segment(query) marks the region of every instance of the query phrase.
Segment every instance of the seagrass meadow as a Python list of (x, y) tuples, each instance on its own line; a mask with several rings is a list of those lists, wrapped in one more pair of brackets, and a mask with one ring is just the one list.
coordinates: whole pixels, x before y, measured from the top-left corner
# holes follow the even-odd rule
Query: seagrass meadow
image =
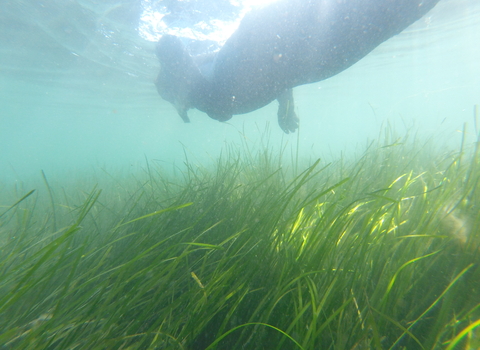
[(470, 148), (464, 141), (457, 151), (440, 151), (422, 142), (387, 138), (381, 142), (373, 142), (359, 155), (330, 162), (319, 160), (305, 164), (300, 160), (287, 161), (267, 147), (254, 151), (248, 147), (228, 147), (211, 165), (199, 166), (185, 160), (185, 167), (172, 175), (151, 164), (135, 176), (118, 179), (113, 174), (108, 185), (95, 184), (95, 179), (67, 187), (58, 185), (44, 175), (42, 188), (2, 188), (0, 218), (0, 349), (336, 349), (480, 349), (480, 178), (478, 142)]

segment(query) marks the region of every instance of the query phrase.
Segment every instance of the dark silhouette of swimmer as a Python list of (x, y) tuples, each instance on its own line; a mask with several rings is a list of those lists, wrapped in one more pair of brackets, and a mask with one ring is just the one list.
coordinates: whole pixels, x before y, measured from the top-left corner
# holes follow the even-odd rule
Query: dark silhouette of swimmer
[(201, 55), (191, 55), (179, 38), (165, 34), (157, 44), (156, 52), (162, 67), (155, 84), (161, 97), (173, 104), (184, 121), (189, 122), (187, 111), (191, 108), (196, 108), (208, 114), (211, 118), (221, 121), (227, 121), (235, 114), (247, 113), (262, 107), (277, 99), (279, 103), (278, 122), (284, 133), (294, 132), (298, 127), (298, 119), (294, 112), (293, 87), (323, 80), (338, 74), (358, 61), (387, 39), (399, 33), (434, 7), (439, 0), (280, 0), (260, 9), (249, 12), (243, 19), (238, 28), (218, 52)]

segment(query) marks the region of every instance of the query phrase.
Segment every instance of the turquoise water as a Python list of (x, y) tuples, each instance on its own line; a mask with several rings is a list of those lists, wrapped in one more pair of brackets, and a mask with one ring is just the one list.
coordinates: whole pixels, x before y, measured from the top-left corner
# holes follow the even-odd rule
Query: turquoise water
[[(0, 179), (7, 183), (39, 176), (41, 168), (51, 176), (74, 172), (87, 172), (99, 167), (110, 167), (126, 171), (144, 165), (145, 158), (168, 164), (182, 164), (185, 148), (192, 158), (201, 162), (215, 156), (225, 143), (242, 141), (241, 131), (253, 143), (258, 143), (266, 125), (270, 125), (271, 142), (274, 146), (282, 140), (292, 144), (297, 144), (297, 135), (284, 135), (276, 123), (276, 103), (249, 114), (236, 116), (227, 123), (218, 123), (199, 111), (190, 111), (192, 124), (183, 124), (171, 105), (159, 97), (153, 84), (159, 68), (154, 52), (154, 43), (142, 38), (138, 30), (142, 6), (140, 1), (2, 1), (0, 15)], [(387, 124), (402, 134), (408, 129), (426, 136), (436, 135), (446, 147), (457, 147), (461, 137), (459, 132), (467, 122), (473, 134), (473, 106), (480, 103), (480, 4), (477, 0), (443, 0), (428, 15), (402, 33), (382, 45), (356, 65), (331, 79), (295, 89), (297, 113), (301, 119), (300, 138), (300, 152), (308, 157), (329, 155), (336, 157), (343, 151), (352, 151), (378, 136)]]
[[(299, 132), (286, 136), (276, 124), (277, 103), (221, 124), (199, 111), (190, 111), (191, 124), (184, 124), (172, 106), (159, 97), (153, 83), (159, 69), (152, 40), (141, 31), (141, 17), (149, 1), (65, 0), (0, 1), (0, 349), (58, 348), (211, 349), (220, 341), (218, 349), (447, 349), (477, 349), (480, 337), (478, 269), (480, 234), (478, 152), (474, 111), (480, 116), (480, 0), (442, 0), (430, 14), (381, 46), (351, 68), (326, 81), (295, 88), (296, 111), (301, 120)], [(462, 142), (467, 152), (459, 152)]]

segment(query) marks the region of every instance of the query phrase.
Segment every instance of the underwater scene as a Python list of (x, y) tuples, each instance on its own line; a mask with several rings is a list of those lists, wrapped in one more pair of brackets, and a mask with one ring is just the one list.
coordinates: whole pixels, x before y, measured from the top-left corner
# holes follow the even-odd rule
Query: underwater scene
[(480, 349), (480, 0), (0, 0), (0, 349), (114, 349), (249, 350)]

